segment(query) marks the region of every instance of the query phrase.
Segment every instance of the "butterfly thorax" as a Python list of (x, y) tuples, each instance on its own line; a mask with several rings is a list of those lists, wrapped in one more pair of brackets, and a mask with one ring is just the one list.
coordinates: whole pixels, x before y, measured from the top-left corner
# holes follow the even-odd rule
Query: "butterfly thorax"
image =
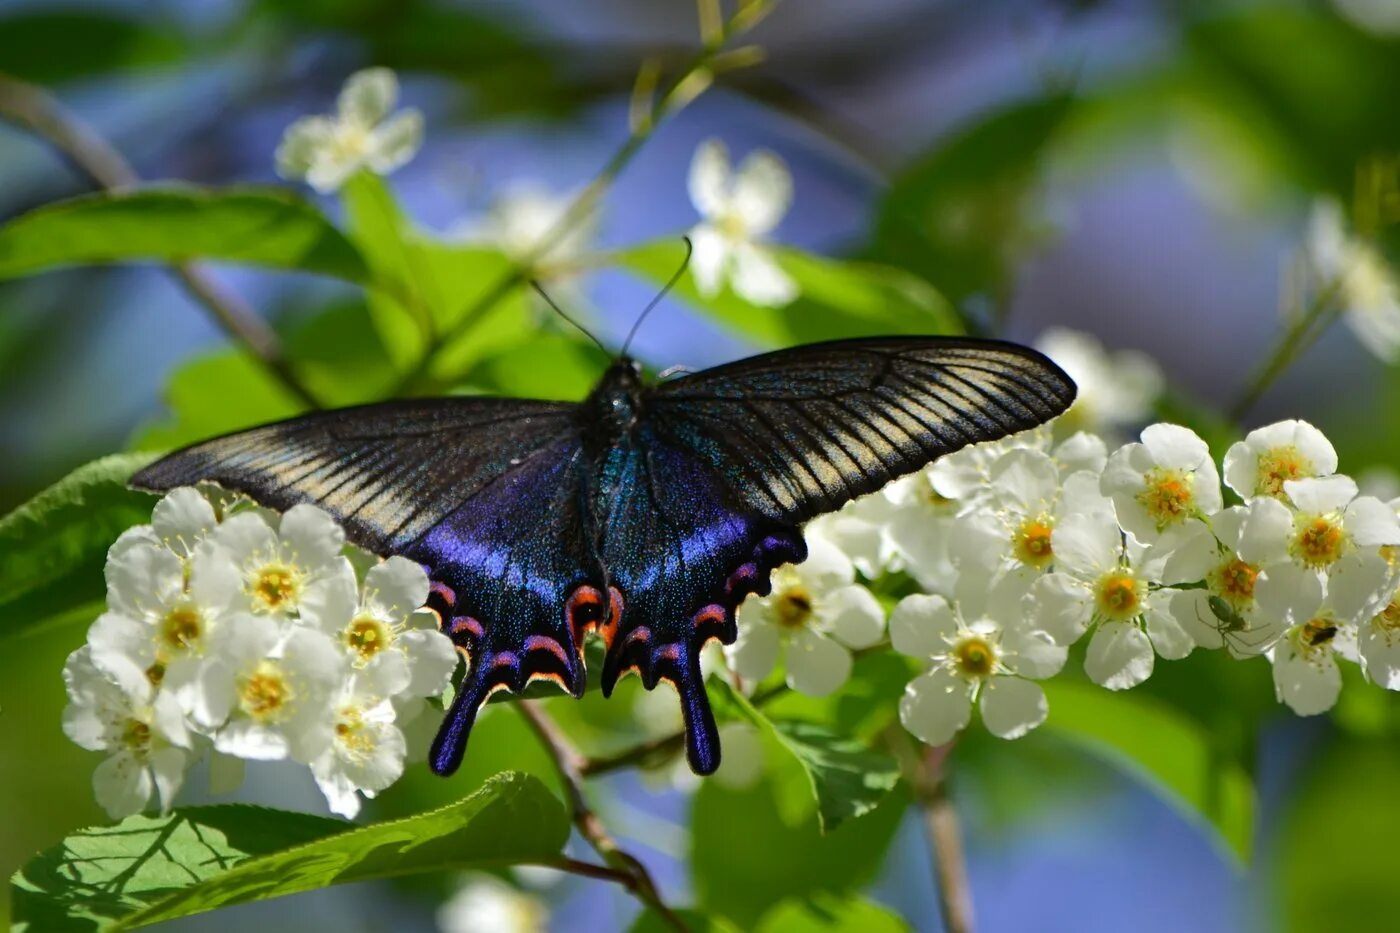
[(640, 368), (634, 361), (624, 358), (617, 361), (605, 372), (595, 387), (580, 407), (579, 414), (585, 450), (596, 456), (622, 444), (630, 434), (640, 415), (642, 390)]

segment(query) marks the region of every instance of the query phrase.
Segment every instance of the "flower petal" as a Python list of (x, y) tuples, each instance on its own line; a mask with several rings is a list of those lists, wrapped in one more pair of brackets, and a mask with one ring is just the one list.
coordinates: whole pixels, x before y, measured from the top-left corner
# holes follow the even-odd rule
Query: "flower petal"
[(1344, 527), (1358, 545), (1365, 547), (1375, 547), (1400, 545), (1400, 520), (1393, 509), (1375, 497), (1361, 496), (1352, 501), (1346, 510), (1343, 521)]
[(737, 639), (733, 644), (725, 647), (725, 655), (730, 665), (741, 677), (751, 680), (761, 680), (769, 674), (777, 663), (782, 643), (780, 630), (774, 625), (756, 618), (753, 608), (758, 601), (752, 597), (741, 606)]
[(314, 571), (326, 566), (339, 557), (345, 543), (344, 531), (327, 512), (315, 506), (303, 503), (292, 507), (282, 517), (278, 532), (281, 543), (298, 565), (310, 571)]
[(1309, 513), (1325, 513), (1343, 509), (1357, 496), (1358, 488), (1354, 480), (1344, 475), (1335, 475), (1326, 477), (1284, 481), (1284, 490), (1299, 511)]
[(180, 487), (171, 491), (157, 502), (153, 509), (151, 525), (164, 545), (182, 556), (188, 556), (194, 548), (217, 524), (213, 507), (205, 497), (193, 487)]
[(1182, 469), (1194, 471), (1208, 467), (1215, 472), (1208, 445), (1193, 431), (1183, 426), (1166, 423), (1156, 423), (1145, 428), (1141, 435), (1142, 442), (1151, 454), (1156, 465), (1169, 469)]
[(1036, 626), (1044, 631), (1058, 644), (1067, 646), (1074, 643), (1085, 631), (1093, 615), (1092, 595), (1088, 586), (1068, 574), (1050, 573), (1040, 578), (1032, 588), (1032, 618)]
[(690, 166), (688, 178), (688, 190), (693, 206), (705, 219), (716, 219), (728, 209), (730, 165), (728, 151), (721, 141), (712, 138), (704, 141), (697, 147)]
[(1102, 622), (1090, 641), (1084, 663), (1084, 670), (1093, 681), (1109, 689), (1118, 690), (1130, 688), (1146, 680), (1152, 674), (1154, 659), (1153, 646), (1146, 633), (1130, 623)]
[(742, 222), (749, 237), (760, 237), (771, 231), (786, 213), (792, 203), (793, 191), (792, 176), (783, 160), (772, 152), (760, 149), (752, 152), (741, 162), (734, 177), (731, 209)]
[(971, 686), (944, 668), (936, 668), (909, 683), (900, 701), (900, 720), (907, 730), (929, 746), (940, 746), (947, 743), (968, 724), (971, 716)]
[(853, 662), (849, 651), (839, 643), (808, 628), (797, 631), (790, 640), (786, 660), (787, 684), (795, 690), (809, 696), (825, 696), (839, 688), (849, 677)]
[(367, 151), (367, 163), (374, 172), (383, 175), (388, 174), (410, 161), (422, 146), (424, 134), (424, 122), (422, 114), (418, 110), (410, 108), (402, 111), (380, 125), (372, 134)]
[(1146, 627), (1149, 638), (1156, 653), (1165, 659), (1172, 660), (1183, 658), (1190, 654), (1195, 646), (1195, 641), (1172, 612), (1155, 604), (1146, 612)]
[(416, 562), (400, 556), (392, 556), (373, 566), (365, 573), (364, 586), (364, 600), (367, 607), (384, 619), (400, 620), (406, 618), (427, 602), (429, 590), (429, 579), (422, 566)]
[(287, 128), (275, 152), (276, 173), (286, 180), (301, 180), (306, 178), (334, 137), (335, 129), (334, 122), (322, 115), (300, 118)]
[(1285, 639), (1273, 650), (1273, 675), (1277, 698), (1299, 715), (1307, 716), (1321, 714), (1331, 709), (1335, 704), (1341, 690), (1341, 674), (1330, 651), (1311, 659), (1299, 655)]
[(378, 67), (360, 70), (350, 75), (340, 92), (337, 103), (338, 115), (342, 121), (366, 128), (374, 126), (388, 114), (398, 97), (398, 83), (396, 75), (391, 69)]
[(128, 753), (121, 752), (108, 758), (99, 764), (93, 773), (93, 786), (96, 799), (112, 819), (120, 819), (142, 811), (149, 800), (153, 787), (153, 783), (147, 769)]
[(1013, 739), (1021, 737), (1045, 721), (1048, 714), (1048, 706), (1043, 689), (1032, 681), (1015, 677), (997, 676), (986, 682), (981, 691), (979, 701), (983, 723), (992, 734), (1004, 739)]
[(692, 250), (689, 268), (697, 290), (702, 297), (711, 298), (719, 294), (723, 287), (723, 276), (730, 257), (731, 248), (728, 240), (715, 228), (708, 224), (699, 224), (691, 229), (689, 234), (692, 244)]
[(1063, 668), (1069, 649), (1054, 642), (1047, 633), (1028, 629), (1018, 626), (1004, 628), (999, 648), (1008, 669), (1021, 676), (1037, 679), (1044, 679), (1055, 675)]
[(914, 594), (904, 598), (894, 607), (889, 620), (889, 628), (892, 644), (896, 651), (910, 656), (927, 659), (946, 652), (948, 648), (948, 640), (954, 637), (957, 631), (957, 623), (952, 610), (944, 598), (936, 595)]
[(736, 294), (753, 304), (762, 307), (782, 307), (792, 302), (799, 294), (798, 284), (785, 272), (772, 253), (766, 249), (746, 242), (733, 245), (733, 269), (731, 275), (731, 287)]
[(861, 585), (853, 584), (823, 595), (816, 609), (817, 621), (824, 632), (828, 633), (850, 649), (861, 649), (875, 644), (881, 640), (885, 627), (885, 616), (880, 603), (870, 591)]

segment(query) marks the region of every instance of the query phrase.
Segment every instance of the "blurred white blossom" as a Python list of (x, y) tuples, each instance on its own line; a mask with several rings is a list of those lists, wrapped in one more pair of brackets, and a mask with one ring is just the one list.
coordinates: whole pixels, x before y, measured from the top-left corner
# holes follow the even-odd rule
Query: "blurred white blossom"
[(546, 905), (539, 899), (491, 875), (473, 874), (466, 879), (452, 896), (437, 911), (437, 925), (445, 933), (544, 933), (548, 927), (549, 914)]
[(727, 280), (734, 293), (757, 306), (783, 306), (798, 297), (798, 284), (784, 271), (763, 242), (791, 206), (793, 191), (791, 174), (780, 157), (763, 149), (750, 153), (736, 170), (731, 168), (728, 151), (720, 141), (711, 138), (697, 148), (689, 171), (689, 195), (702, 220), (689, 232), (694, 247), (690, 267), (697, 289), (708, 298), (718, 294)]
[[(517, 262), (530, 261), (533, 266), (567, 265), (587, 255), (593, 247), (598, 231), (598, 215), (593, 210), (563, 231), (555, 231), (577, 196), (572, 192), (554, 192), (536, 183), (519, 183), (505, 189), (492, 203), (484, 215), (457, 225), (448, 233), (449, 239), (492, 244)], [(557, 233), (556, 237), (543, 254), (537, 254), (546, 237)]]
[(390, 115), (398, 98), (398, 80), (392, 69), (370, 68), (351, 74), (340, 93), (335, 116), (312, 116), (301, 118), (287, 128), (275, 154), (278, 174), (289, 180), (304, 180), (319, 193), (335, 192), (357, 172), (364, 168), (385, 176), (410, 160), (423, 143), (423, 117), (416, 109), (408, 108)]
[(1260, 495), (1283, 498), (1285, 481), (1328, 476), (1336, 472), (1339, 459), (1330, 441), (1316, 428), (1306, 422), (1292, 420), (1279, 422), (1253, 430), (1245, 438), (1229, 447), (1224, 459), (1224, 477), (1227, 485), (1246, 500)]
[(1058, 429), (1065, 432), (1084, 431), (1104, 435), (1112, 442), (1124, 431), (1149, 420), (1165, 383), (1159, 365), (1147, 354), (1129, 350), (1109, 352), (1098, 339), (1086, 333), (1059, 327), (1045, 330), (1036, 342), (1036, 348), (1058, 364), (1074, 381), (1078, 390), (1076, 401), (1057, 422)]
[(1324, 294), (1335, 289), (1333, 302), (1341, 308), (1348, 324), (1362, 344), (1374, 355), (1385, 362), (1400, 360), (1400, 285), (1392, 268), (1374, 244), (1348, 230), (1342, 206), (1331, 200), (1320, 200), (1313, 207), (1305, 248), (1314, 287)]

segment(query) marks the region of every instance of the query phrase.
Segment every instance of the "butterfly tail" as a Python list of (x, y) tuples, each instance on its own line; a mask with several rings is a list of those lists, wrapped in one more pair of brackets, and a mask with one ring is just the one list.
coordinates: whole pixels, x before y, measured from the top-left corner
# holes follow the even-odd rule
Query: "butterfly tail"
[(716, 722), (705, 688), (697, 650), (690, 646), (682, 646), (682, 657), (677, 664), (675, 675), (665, 675), (674, 683), (680, 698), (686, 735), (687, 762), (696, 774), (707, 775), (714, 773), (720, 764), (720, 742)]
[(474, 725), (481, 705), (490, 694), (484, 677), (479, 676), (479, 669), (470, 672), (462, 684), (431, 746), (428, 759), (431, 770), (438, 775), (446, 777), (454, 773), (460, 766), (464, 756), (469, 736)]

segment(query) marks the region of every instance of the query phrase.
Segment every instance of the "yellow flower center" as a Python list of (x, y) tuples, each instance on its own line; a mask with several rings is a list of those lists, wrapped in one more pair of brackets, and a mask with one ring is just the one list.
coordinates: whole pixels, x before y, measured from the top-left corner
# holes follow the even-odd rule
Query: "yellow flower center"
[(1292, 444), (1267, 449), (1258, 459), (1255, 488), (1255, 494), (1279, 498), (1284, 497), (1284, 482), (1310, 477), (1316, 473), (1313, 463)]
[(285, 711), (294, 694), (280, 667), (272, 660), (263, 660), (252, 674), (241, 679), (238, 686), (240, 706), (247, 715), (262, 721), (275, 720)]
[(777, 622), (782, 628), (793, 630), (804, 627), (812, 616), (813, 606), (810, 594), (802, 587), (794, 587), (781, 592), (775, 602), (775, 614)]
[(190, 605), (183, 605), (170, 610), (161, 621), (160, 630), (160, 637), (164, 646), (179, 651), (185, 651), (197, 646), (202, 639), (204, 628), (202, 615), (196, 606)]
[(1259, 568), (1238, 558), (1234, 558), (1220, 565), (1213, 571), (1209, 580), (1210, 587), (1236, 610), (1249, 606), (1253, 603), (1256, 584), (1260, 572)]
[(1373, 625), (1394, 636), (1400, 635), (1400, 595), (1397, 595), (1373, 620)]
[(393, 636), (388, 627), (379, 620), (369, 616), (358, 616), (348, 625), (344, 633), (344, 639), (349, 648), (357, 654), (361, 662), (367, 662), (391, 644)]
[(146, 722), (130, 717), (123, 726), (121, 741), (129, 749), (136, 752), (142, 752), (149, 747), (151, 736), (150, 726)]
[(1195, 509), (1193, 488), (1191, 478), (1186, 470), (1155, 467), (1145, 475), (1145, 488), (1138, 494), (1137, 499), (1160, 530), (1184, 520), (1192, 515)]
[(334, 731), (336, 741), (347, 754), (356, 758), (365, 758), (373, 751), (374, 745), (373, 739), (366, 728), (362, 713), (357, 707), (347, 706), (340, 710)]
[(1098, 613), (1111, 621), (1126, 621), (1134, 618), (1141, 614), (1145, 593), (1145, 585), (1130, 572), (1120, 569), (1101, 575), (1095, 586), (1095, 601)]
[(273, 562), (260, 567), (253, 575), (247, 588), (252, 597), (255, 610), (271, 613), (284, 611), (296, 603), (300, 593), (302, 581), (302, 575), (298, 569), (285, 563)]
[(1049, 517), (1043, 515), (1037, 518), (1024, 520), (1012, 535), (1012, 555), (1025, 565), (1042, 568), (1050, 563), (1054, 558), (1053, 545), (1053, 527)]
[(162, 684), (166, 671), (166, 665), (162, 662), (158, 660), (149, 667), (144, 672), (147, 679), (153, 686), (158, 687)]
[(1323, 568), (1335, 563), (1344, 553), (1346, 542), (1346, 533), (1334, 518), (1325, 515), (1299, 516), (1295, 524), (1295, 532), (1290, 551), (1299, 562), (1311, 568)]
[(1306, 655), (1311, 655), (1317, 653), (1333, 640), (1338, 632), (1337, 621), (1329, 616), (1320, 616), (1312, 619), (1297, 628), (1295, 640), (1300, 652)]
[(337, 159), (346, 160), (358, 158), (366, 152), (370, 135), (370, 128), (361, 125), (356, 121), (346, 121), (338, 124), (336, 132), (332, 136), (330, 147), (332, 153)]
[(985, 678), (993, 672), (997, 661), (995, 647), (981, 635), (969, 634), (961, 638), (952, 648), (951, 656), (958, 673), (966, 678), (975, 679)]

